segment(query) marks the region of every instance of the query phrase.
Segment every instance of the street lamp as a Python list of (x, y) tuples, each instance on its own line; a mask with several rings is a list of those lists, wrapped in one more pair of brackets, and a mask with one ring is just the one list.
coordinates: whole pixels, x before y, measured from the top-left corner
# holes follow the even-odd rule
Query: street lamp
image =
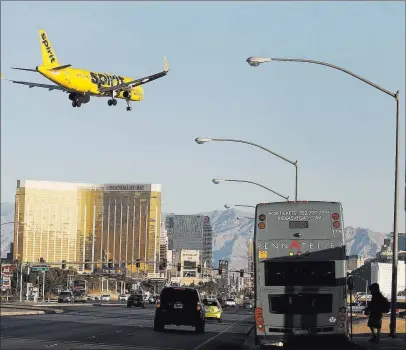
[(14, 220), (13, 222), (9, 222), (1, 223), (0, 226), (2, 226), (8, 224), (14, 224)]
[(246, 144), (257, 147), (291, 164), (295, 166), (295, 201), (297, 201), (298, 193), (298, 161), (292, 161), (273, 151), (260, 145), (247, 141), (243, 140), (231, 139), (215, 138), (211, 138), (199, 137), (194, 140), (198, 144), (204, 144), (204, 143), (212, 141), (233, 142)]
[(229, 209), (233, 207), (243, 207), (256, 208), (255, 206), (247, 205), (242, 205), (238, 204), (234, 205), (230, 204), (226, 204), (223, 206), (227, 209)]
[[(394, 191), (394, 195), (393, 244), (392, 249), (393, 253), (392, 268), (392, 283), (391, 298), (392, 302), (391, 310), (390, 333), (390, 337), (396, 337), (396, 310), (397, 290), (397, 278), (398, 256), (398, 216), (399, 176), (399, 166), (400, 162), (399, 157), (400, 142), (399, 133), (400, 124), (399, 111), (399, 90), (394, 93), (346, 69), (326, 62), (307, 59), (287, 58), (271, 58), (256, 56), (252, 56), (245, 61), (250, 65), (255, 67), (263, 63), (274, 61), (307, 63), (320, 65), (335, 69), (345, 73), (363, 82), (388, 95), (394, 98), (396, 102), (396, 111), (395, 142), (395, 160)], [(406, 187), (405, 189), (405, 197), (406, 195)]]
[(258, 183), (246, 180), (241, 180), (223, 179), (214, 179), (212, 181), (214, 184), (218, 184), (222, 182), (232, 182), (247, 183), (251, 184), (256, 185), (265, 189), (283, 198), (288, 201), (290, 197), (286, 197), (271, 189), (265, 186)]

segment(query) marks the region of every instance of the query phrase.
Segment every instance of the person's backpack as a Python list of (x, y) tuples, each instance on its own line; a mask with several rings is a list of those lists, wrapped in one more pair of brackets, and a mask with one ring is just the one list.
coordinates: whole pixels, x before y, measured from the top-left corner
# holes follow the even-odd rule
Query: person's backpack
[(382, 313), (387, 313), (389, 312), (391, 308), (391, 304), (390, 303), (387, 299), (388, 298), (383, 297), (382, 300)]

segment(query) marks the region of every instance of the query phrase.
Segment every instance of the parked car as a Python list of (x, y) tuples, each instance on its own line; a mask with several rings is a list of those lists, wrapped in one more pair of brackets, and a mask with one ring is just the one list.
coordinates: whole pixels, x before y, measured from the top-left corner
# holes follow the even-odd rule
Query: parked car
[(236, 301), (232, 298), (227, 298), (225, 301), (225, 307), (231, 307), (235, 308), (236, 306)]
[(99, 297), (97, 296), (91, 295), (87, 295), (86, 298), (87, 301), (95, 301), (99, 300)]
[(75, 301), (75, 297), (72, 291), (62, 291), (58, 296), (58, 303), (74, 303)]
[(127, 300), (127, 307), (129, 308), (133, 306), (136, 307), (136, 306), (144, 308), (146, 308), (146, 302), (144, 299), (142, 294), (133, 294), (129, 296)]
[(403, 311), (399, 312), (399, 317), (405, 319), (406, 319), (406, 311)]
[(108, 294), (103, 294), (102, 296), (101, 294), (100, 300), (105, 301), (109, 301), (111, 300), (111, 296)]
[(196, 288), (186, 287), (165, 287), (161, 292), (159, 299), (157, 301), (154, 322), (154, 332), (160, 332), (164, 330), (165, 325), (183, 325), (194, 326), (197, 333), (204, 333), (205, 329), (205, 310), (199, 293)]

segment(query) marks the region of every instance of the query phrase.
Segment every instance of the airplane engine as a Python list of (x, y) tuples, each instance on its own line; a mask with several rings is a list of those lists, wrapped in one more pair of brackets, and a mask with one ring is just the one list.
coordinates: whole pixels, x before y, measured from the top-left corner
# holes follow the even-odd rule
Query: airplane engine
[(83, 95), (78, 98), (78, 99), (81, 103), (85, 104), (89, 102), (90, 100), (90, 96), (88, 95)]
[(131, 92), (127, 91), (125, 91), (122, 93), (124, 98), (131, 98)]

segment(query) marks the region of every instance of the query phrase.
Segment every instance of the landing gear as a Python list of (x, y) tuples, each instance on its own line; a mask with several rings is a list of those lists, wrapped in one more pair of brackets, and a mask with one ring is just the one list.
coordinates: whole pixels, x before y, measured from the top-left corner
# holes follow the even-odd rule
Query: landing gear
[(117, 100), (113, 98), (113, 99), (108, 100), (108, 106), (116, 106), (117, 104)]
[(72, 102), (72, 106), (75, 107), (81, 107), (81, 102), (79, 100), (75, 100)]
[(129, 111), (133, 110), (132, 109), (130, 106), (129, 100), (126, 100), (127, 104), (126, 110)]

